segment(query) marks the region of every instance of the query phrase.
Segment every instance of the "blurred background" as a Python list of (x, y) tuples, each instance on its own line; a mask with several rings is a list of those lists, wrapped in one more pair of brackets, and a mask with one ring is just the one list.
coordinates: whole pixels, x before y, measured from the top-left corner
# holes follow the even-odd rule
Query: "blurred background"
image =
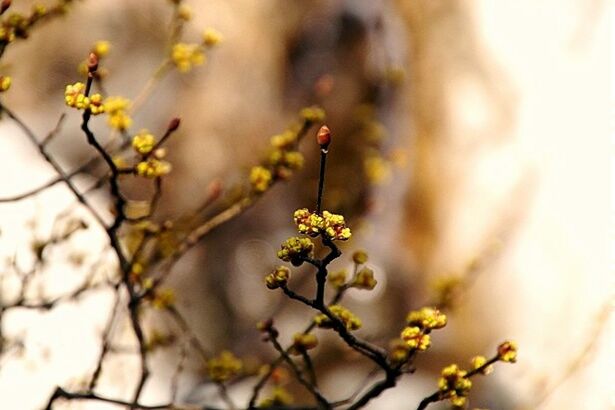
[[(302, 107), (318, 104), (325, 108), (333, 137), (323, 207), (346, 215), (355, 235), (343, 250), (367, 249), (379, 284), (373, 292), (350, 292), (346, 304), (364, 320), (363, 336), (383, 345), (398, 333), (409, 310), (446, 297), (450, 325), (433, 337), (433, 347), (417, 361), (417, 372), (377, 400), (371, 409), (409, 409), (434, 390), (440, 369), (451, 362), (465, 363), (476, 354), (490, 355), (502, 339), (515, 339), (521, 348), (516, 366), (499, 366), (493, 375), (475, 383), (470, 406), (494, 409), (609, 409), (615, 404), (612, 389), (613, 326), (608, 321), (613, 287), (612, 180), (614, 90), (611, 81), (614, 35), (611, 4), (605, 0), (483, 1), (441, 0), (185, 0), (194, 13), (183, 34), (184, 42), (198, 41), (203, 27), (214, 27), (225, 35), (223, 45), (208, 55), (206, 64), (185, 74), (173, 71), (160, 82), (134, 119), (133, 132), (143, 127), (160, 133), (174, 115), (182, 118), (182, 126), (168, 146), (173, 171), (164, 184), (161, 216), (182, 215), (202, 203), (212, 181), (221, 181), (225, 195), (233, 196), (233, 186), (246, 180), (247, 171), (265, 155), (269, 138), (287, 128)], [(312, 314), (264, 287), (263, 278), (276, 263), (278, 244), (293, 233), (292, 210), (315, 204), (318, 151), (309, 134), (302, 146), (307, 165), (288, 183), (278, 184), (249, 211), (212, 233), (182, 260), (171, 281), (181, 310), (205, 345), (216, 351), (228, 348), (240, 356), (263, 360), (272, 356), (271, 346), (261, 342), (253, 324), (274, 314), (286, 343)], [(82, 79), (76, 68), (96, 40), (110, 40), (112, 49), (103, 66), (110, 72), (104, 82), (109, 94), (135, 98), (164, 57), (171, 11), (168, 0), (126, 1), (79, 1), (65, 16), (35, 30), (31, 38), (8, 49), (0, 69), (14, 78), (11, 90), (3, 95), (3, 103), (19, 114), (42, 137), (52, 129), (63, 111), (69, 116), (49, 149), (66, 169), (73, 169), (92, 154), (78, 126), (80, 118), (63, 104), (64, 86)], [(46, 313), (15, 310), (4, 316), (2, 334), (20, 338), (24, 347), (0, 359), (0, 408), (40, 409), (56, 385), (78, 385), (96, 362), (100, 334), (113, 299), (107, 293), (96, 293)], [(0, 205), (0, 253), (4, 257), (20, 256), (26, 265), (32, 240), (49, 232), (55, 217), (73, 202), (66, 187), (57, 186), (29, 200)], [(0, 196), (15, 195), (48, 181), (54, 173), (7, 117), (0, 122)], [(314, 358), (324, 393), (343, 399), (370, 369), (332, 340), (321, 345)], [(138, 363), (135, 356), (113, 355), (101, 381), (101, 390), (115, 396), (128, 396)], [(169, 349), (154, 356), (156, 373), (146, 387), (146, 402), (165, 400), (177, 350)], [(74, 266), (60, 263), (49, 268), (40, 286), (44, 294), (62, 293), (83, 274)], [(81, 233), (57, 258), (77, 252), (87, 258), (96, 256), (105, 243), (105, 234), (93, 228)], [(179, 397), (194, 403), (213, 394), (193, 365), (182, 380)], [(240, 383), (230, 391), (238, 397), (249, 396), (250, 383)], [(65, 408), (110, 408), (94, 403), (75, 403)], [(105, 121), (94, 119), (93, 128), (104, 136)], [(350, 267), (348, 256), (335, 263), (336, 270)], [(29, 9), (30, 1), (14, 2), (15, 9)], [(84, 174), (77, 180), (84, 184), (96, 177)], [(151, 327), (166, 328), (160, 317)], [(307, 270), (301, 282), (310, 290)]]

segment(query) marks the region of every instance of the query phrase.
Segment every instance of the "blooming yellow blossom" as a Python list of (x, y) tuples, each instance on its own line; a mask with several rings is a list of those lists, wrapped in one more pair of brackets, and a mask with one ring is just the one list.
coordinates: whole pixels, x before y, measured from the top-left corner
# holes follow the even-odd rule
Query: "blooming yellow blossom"
[(355, 288), (361, 289), (372, 290), (376, 286), (377, 282), (374, 277), (374, 273), (372, 269), (367, 268), (363, 268), (358, 272), (351, 285)]
[(368, 255), (366, 251), (362, 250), (359, 250), (354, 252), (352, 256), (353, 262), (360, 265), (361, 264), (365, 264), (368, 260)]
[(132, 120), (127, 113), (130, 107), (130, 100), (120, 96), (106, 97), (104, 104), (108, 115), (107, 122), (111, 128), (119, 130), (127, 130), (132, 124)]
[(95, 42), (93, 47), (92, 48), (92, 52), (96, 54), (99, 58), (104, 57), (108, 54), (110, 50), (111, 44), (109, 41), (104, 40), (100, 40)]
[(409, 352), (409, 348), (407, 344), (404, 340), (400, 339), (393, 339), (390, 344), (389, 357), (393, 363), (400, 363), (405, 362), (408, 358)]
[(132, 146), (135, 150), (137, 152), (142, 155), (146, 155), (150, 153), (153, 149), (156, 143), (155, 137), (146, 129), (142, 129), (139, 133), (134, 136), (132, 140)]
[(171, 53), (171, 59), (180, 72), (184, 73), (190, 71), (195, 66), (203, 64), (205, 61), (205, 55), (200, 45), (196, 44), (178, 43), (173, 45)]
[(291, 237), (281, 244), (281, 250), (277, 254), (278, 258), (284, 261), (289, 262), (296, 266), (300, 266), (305, 258), (311, 257), (314, 247), (313, 242), (307, 238)]
[(327, 278), (329, 282), (335, 289), (339, 289), (343, 287), (345, 284), (347, 280), (347, 271), (345, 270), (340, 270), (330, 273), (327, 277)]
[(322, 216), (311, 212), (307, 208), (295, 210), (293, 217), (299, 233), (306, 234), (313, 237), (318, 236), (322, 231), (330, 240), (346, 240), (351, 237), (351, 233), (350, 229), (346, 227), (344, 216), (335, 214), (323, 210)]
[(221, 383), (229, 380), (239, 374), (243, 367), (242, 361), (233, 355), (233, 353), (229, 351), (223, 351), (220, 355), (207, 361), (206, 367), (209, 378), (213, 381)]
[(467, 401), (467, 396), (472, 386), (472, 382), (467, 377), (467, 372), (461, 369), (455, 364), (451, 364), (443, 369), (438, 384), (439, 388), (451, 402), (454, 406), (461, 407), (465, 405)]
[(290, 353), (296, 355), (300, 354), (314, 348), (318, 345), (318, 340), (315, 335), (310, 333), (306, 334), (302, 333), (296, 333), (293, 337), (293, 345), (291, 346)]
[[(483, 356), (479, 355), (474, 357), (473, 357), (470, 362), (472, 366), (473, 371), (482, 367), (487, 363), (487, 359)], [(488, 366), (481, 370), (481, 373), (486, 375), (487, 374), (491, 373), (493, 370), (493, 366)]]
[[(328, 308), (332, 314), (340, 320), (348, 330), (355, 330), (359, 329), (362, 325), (361, 320), (348, 309), (340, 305), (333, 305)], [(314, 319), (315, 324), (319, 327), (326, 328), (332, 327), (333, 323), (327, 315), (323, 314), (318, 314)]]
[(193, 16), (193, 12), (190, 6), (189, 6), (185, 4), (181, 4), (178, 8), (177, 10), (177, 14), (178, 18), (185, 21), (189, 21), (191, 20)]
[(105, 112), (105, 106), (103, 103), (101, 94), (93, 94), (90, 98), (84, 95), (86, 86), (80, 82), (75, 82), (77, 83), (67, 85), (65, 89), (65, 102), (68, 106), (82, 110), (90, 109), (91, 113), (95, 115)]
[(10, 76), (0, 76), (0, 92), (2, 92), (7, 91), (10, 87), (12, 83), (12, 80)]
[(512, 341), (506, 341), (499, 345), (497, 350), (498, 354), (498, 359), (504, 362), (515, 363), (517, 358), (517, 344)]
[(218, 45), (223, 39), (223, 38), (222, 34), (218, 31), (212, 28), (208, 28), (206, 29), (205, 29), (202, 36), (203, 42), (203, 44), (209, 47), (212, 47)]
[(447, 322), (447, 318), (445, 314), (441, 313), (438, 309), (429, 307), (424, 307), (417, 311), (411, 311), (407, 316), (406, 320), (409, 326), (416, 326), (420, 327), (424, 329), (439, 329), (445, 326)]
[(267, 168), (260, 166), (256, 166), (251, 169), (249, 179), (253, 189), (256, 193), (261, 193), (267, 190), (273, 181), (273, 177), (271, 173)]
[(168, 174), (171, 170), (171, 166), (169, 162), (159, 160), (155, 158), (149, 158), (145, 161), (142, 161), (137, 164), (136, 169), (138, 175), (143, 177), (150, 178), (154, 178), (163, 176)]
[(430, 335), (424, 334), (420, 328), (415, 326), (413, 327), (405, 327), (401, 333), (401, 339), (406, 343), (409, 348), (418, 350), (423, 351), (427, 350), (431, 344)]
[(266, 285), (270, 289), (275, 289), (286, 285), (290, 277), (290, 269), (284, 266), (278, 266), (274, 271), (267, 275), (265, 279)]

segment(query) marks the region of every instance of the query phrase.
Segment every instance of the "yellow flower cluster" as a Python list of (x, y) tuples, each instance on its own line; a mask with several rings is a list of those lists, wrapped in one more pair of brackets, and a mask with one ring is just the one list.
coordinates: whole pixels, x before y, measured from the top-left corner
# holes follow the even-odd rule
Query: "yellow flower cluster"
[(264, 399), (258, 404), (258, 408), (280, 407), (287, 406), (293, 403), (294, 400), (292, 395), (282, 386), (275, 386), (272, 390), (271, 396)]
[(150, 178), (155, 178), (163, 176), (168, 174), (171, 170), (171, 164), (166, 161), (163, 161), (156, 158), (151, 157), (146, 160), (139, 162), (136, 167), (136, 171), (138, 175), (143, 177)]
[(300, 266), (303, 262), (303, 259), (311, 256), (314, 248), (313, 242), (309, 238), (290, 237), (281, 246), (281, 250), (277, 254), (278, 258), (284, 261), (289, 262), (296, 266)]
[[(473, 357), (470, 361), (473, 370), (475, 370), (479, 369), (484, 366), (487, 362), (487, 359), (483, 356), (480, 355)], [(487, 366), (480, 371), (480, 373), (486, 375), (492, 372), (493, 370), (493, 366), (489, 365), (491, 366)]]
[(353, 262), (359, 265), (367, 263), (368, 259), (368, 254), (363, 250), (358, 250), (353, 253), (352, 258)]
[(229, 380), (237, 375), (241, 372), (243, 366), (242, 361), (235, 356), (231, 351), (223, 351), (220, 355), (207, 361), (206, 367), (207, 373), (210, 379), (215, 382), (221, 383)]
[(331, 285), (332, 286), (336, 289), (340, 289), (341, 288), (346, 284), (347, 278), (347, 271), (345, 270), (341, 270), (330, 273), (327, 277), (327, 279)]
[(308, 209), (304, 208), (296, 210), (293, 216), (295, 222), (299, 233), (308, 235), (314, 237), (324, 232), (329, 239), (334, 240), (348, 240), (351, 236), (351, 230), (346, 226), (344, 217), (341, 215), (334, 214), (324, 210), (321, 216), (315, 213), (311, 213)]
[(12, 80), (10, 76), (0, 76), (0, 92), (2, 92), (7, 91), (10, 87), (12, 83)]
[(296, 333), (293, 337), (293, 344), (289, 352), (294, 355), (299, 355), (305, 352), (314, 348), (318, 345), (318, 341), (317, 337), (313, 334), (309, 333), (308, 334), (302, 333)]
[(438, 309), (429, 307), (424, 307), (417, 311), (412, 311), (408, 314), (406, 319), (408, 326), (416, 326), (426, 330), (430, 330), (443, 328), (447, 323), (447, 318), (445, 314), (441, 313)]
[(370, 290), (374, 289), (377, 283), (376, 279), (374, 278), (374, 274), (373, 270), (365, 267), (360, 270), (356, 275), (351, 284), (351, 286), (355, 288), (362, 289)]
[(180, 72), (184, 73), (190, 71), (194, 66), (201, 65), (205, 62), (205, 55), (202, 48), (199, 44), (177, 43), (173, 45), (171, 52), (171, 59)]
[(416, 349), (420, 351), (424, 351), (428, 349), (431, 344), (431, 340), (429, 335), (423, 332), (419, 327), (414, 326), (410, 327), (410, 326), (404, 328), (401, 333), (401, 338), (406, 344), (409, 349)]
[(80, 82), (75, 82), (77, 83), (67, 85), (65, 89), (65, 102), (68, 106), (82, 110), (89, 109), (94, 116), (105, 112), (105, 106), (103, 103), (101, 94), (96, 93), (87, 98), (84, 93), (86, 86)]
[(267, 288), (272, 289), (276, 289), (282, 286), (285, 286), (290, 278), (290, 269), (284, 266), (278, 266), (275, 270), (266, 276), (265, 281)]
[(325, 111), (321, 108), (317, 106), (313, 106), (311, 107), (307, 107), (302, 109), (300, 113), (301, 117), (310, 122), (322, 122), (326, 118)]
[[(329, 307), (332, 314), (340, 320), (348, 330), (355, 330), (359, 329), (362, 325), (361, 320), (349, 310), (340, 305), (333, 305)], [(318, 314), (314, 319), (314, 323), (319, 327), (324, 328), (328, 328), (332, 327), (332, 322), (328, 316), (324, 314)]]
[(180, 19), (184, 21), (189, 21), (191, 20), (193, 16), (193, 12), (190, 6), (189, 6), (185, 4), (181, 4), (177, 9), (177, 17)]
[(274, 149), (269, 155), (268, 161), (271, 166), (275, 167), (276, 171), (276, 175), (283, 179), (288, 179), (292, 174), (291, 170), (296, 170), (302, 168), (304, 161), (303, 154), (297, 151), (288, 151), (281, 149)]
[(438, 384), (440, 391), (446, 394), (446, 397), (450, 399), (452, 406), (461, 407), (465, 406), (469, 392), (472, 386), (472, 382), (466, 377), (467, 373), (465, 370), (461, 370), (456, 364), (451, 364), (443, 369)]
[(272, 174), (270, 170), (262, 166), (255, 166), (251, 169), (249, 178), (253, 191), (257, 193), (262, 193), (266, 191), (273, 182), (273, 178)]
[(223, 37), (221, 33), (218, 31), (212, 28), (206, 28), (203, 33), (202, 36), (203, 44), (208, 47), (212, 47), (217, 45), (221, 42), (223, 41)]
[(163, 289), (159, 290), (156, 290), (152, 299), (151, 303), (154, 308), (161, 310), (173, 305), (175, 301), (175, 293), (170, 289)]
[(91, 50), (94, 54), (95, 54), (100, 58), (105, 57), (109, 52), (111, 47), (111, 43), (108, 41), (104, 40), (100, 40), (95, 42)]
[(270, 142), (271, 146), (275, 148), (285, 150), (289, 149), (294, 146), (297, 140), (297, 132), (291, 129), (289, 129), (280, 134), (275, 135), (271, 137)]
[(156, 144), (156, 140), (154, 136), (145, 129), (141, 129), (139, 133), (134, 136), (132, 140), (132, 146), (134, 150), (138, 153), (142, 155), (147, 155), (152, 151)]
[(108, 115), (107, 122), (110, 127), (121, 131), (129, 128), (132, 124), (132, 119), (128, 114), (128, 110), (130, 107), (131, 102), (127, 99), (119, 96), (115, 96), (106, 98), (104, 104)]
[(400, 339), (393, 339), (390, 344), (389, 357), (392, 363), (396, 363), (397, 364), (405, 362), (408, 358), (409, 354), (409, 349), (407, 344), (404, 340)]
[(506, 341), (499, 345), (497, 351), (499, 360), (504, 362), (511, 363), (515, 363), (517, 358), (517, 344), (512, 341)]

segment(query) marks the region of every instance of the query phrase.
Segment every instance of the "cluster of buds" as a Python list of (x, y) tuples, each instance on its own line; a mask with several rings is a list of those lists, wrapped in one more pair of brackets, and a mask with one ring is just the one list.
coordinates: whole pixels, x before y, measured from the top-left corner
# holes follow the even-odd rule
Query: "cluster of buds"
[(332, 272), (328, 274), (327, 279), (331, 286), (332, 286), (336, 289), (342, 289), (346, 284), (347, 280), (347, 276), (348, 274), (346, 270), (343, 269), (338, 271)]
[(222, 383), (227, 381), (238, 375), (241, 371), (243, 367), (242, 361), (229, 351), (222, 351), (219, 356), (209, 359), (206, 364), (206, 370), (209, 378), (213, 381), (218, 383)]
[(104, 103), (107, 115), (107, 122), (110, 127), (122, 131), (128, 129), (132, 124), (132, 120), (128, 113), (131, 103), (128, 99), (119, 96), (107, 97)]
[[(396, 339), (395, 350), (390, 353), (391, 357), (399, 361), (402, 357), (407, 358), (408, 354), (411, 350), (425, 351), (431, 346), (431, 338), (429, 334), (432, 330), (441, 328), (445, 326), (447, 322), (446, 316), (437, 309), (428, 307), (424, 307), (419, 310), (410, 312), (407, 316), (407, 325), (402, 331), (400, 335), (400, 339)], [(401, 352), (406, 348), (406, 353)]]
[(190, 71), (195, 66), (202, 65), (205, 61), (205, 55), (202, 47), (198, 44), (178, 43), (173, 45), (171, 52), (171, 60), (180, 72), (184, 73)]
[(508, 363), (515, 363), (517, 358), (517, 344), (512, 341), (506, 341), (498, 346), (497, 353), (498, 360)]
[(327, 211), (323, 211), (322, 216), (311, 212), (307, 208), (296, 210), (293, 216), (295, 222), (299, 233), (308, 235), (314, 237), (324, 233), (329, 240), (348, 240), (351, 236), (351, 230), (346, 226), (344, 216), (331, 213)]
[(89, 109), (92, 115), (97, 115), (105, 112), (105, 106), (101, 95), (97, 93), (88, 97), (84, 94), (86, 87), (83, 83), (77, 81), (76, 83), (67, 85), (65, 89), (65, 102), (67, 106), (81, 110), (85, 110)]
[[(355, 330), (359, 329), (363, 325), (360, 319), (348, 309), (340, 305), (333, 305), (329, 307), (330, 312), (343, 323), (347, 330)], [(331, 320), (327, 315), (323, 314), (319, 314), (314, 318), (314, 322), (318, 327), (325, 328), (330, 328), (333, 326), (333, 322)]]
[(472, 386), (472, 382), (467, 377), (467, 371), (461, 369), (455, 364), (451, 364), (443, 369), (441, 373), (441, 377), (438, 382), (439, 390), (444, 394), (446, 398), (450, 399), (452, 405), (456, 407), (462, 407), (466, 405), (467, 397)]
[(278, 258), (284, 261), (292, 263), (295, 266), (299, 266), (303, 263), (305, 259), (311, 257), (314, 247), (313, 242), (307, 238), (291, 237), (284, 242), (281, 246), (281, 250), (277, 254)]
[(153, 295), (151, 301), (152, 306), (156, 309), (162, 310), (167, 308), (171, 306), (175, 303), (175, 298), (176, 300), (175, 293), (170, 289), (158, 289), (153, 292)]
[(420, 351), (424, 351), (428, 349), (431, 345), (431, 341), (430, 336), (418, 327), (414, 326), (408, 326), (403, 329), (401, 333), (401, 339), (405, 342), (408, 349), (415, 349)]
[(485, 366), (487, 364), (487, 360), (484, 356), (480, 355), (476, 356), (474, 356), (470, 361), (472, 368), (472, 370), (479, 370), (480, 373), (484, 375), (490, 374), (493, 370), (493, 366), (489, 365)]
[(374, 289), (377, 283), (376, 279), (374, 277), (374, 273), (372, 269), (365, 267), (358, 271), (351, 283), (351, 287), (359, 289), (371, 290)]
[(426, 330), (430, 330), (439, 329), (445, 327), (447, 323), (447, 316), (438, 310), (439, 309), (428, 307), (424, 307), (419, 310), (412, 311), (408, 314), (406, 319), (408, 326), (416, 326)]
[(208, 28), (203, 31), (201, 44), (193, 43), (185, 43), (181, 42), (174, 44), (171, 50), (171, 60), (180, 72), (184, 73), (189, 71), (195, 66), (204, 64), (206, 60), (205, 49), (213, 47), (219, 44), (222, 40), (222, 35), (217, 31), (211, 28)]
[(251, 169), (250, 173), (249, 178), (253, 191), (257, 193), (262, 193), (266, 191), (271, 185), (273, 181), (273, 176), (270, 170), (262, 166), (256, 166)]
[(12, 81), (11, 77), (9, 76), (0, 76), (0, 92), (2, 92), (6, 91), (10, 88)]
[(180, 123), (180, 118), (173, 118), (169, 124), (166, 133), (159, 142), (149, 131), (144, 129), (134, 136), (132, 140), (132, 147), (142, 158), (135, 168), (137, 175), (147, 178), (157, 178), (168, 174), (171, 170), (171, 164), (163, 160), (166, 155), (166, 149), (158, 147), (167, 137), (179, 127)]
[(390, 342), (389, 355), (390, 361), (395, 364), (401, 364), (407, 361), (409, 357), (409, 349), (407, 344), (404, 340), (397, 338), (399, 339), (394, 339)]
[(295, 355), (299, 355), (303, 354), (309, 350), (314, 349), (318, 345), (318, 341), (317, 337), (313, 334), (309, 333), (296, 333), (293, 337), (293, 343), (290, 349), (289, 353)]
[(276, 176), (277, 177), (283, 180), (289, 179), (293, 171), (303, 168), (304, 160), (303, 154), (297, 151), (280, 149), (274, 149), (269, 155), (268, 161), (270, 166), (272, 167)]
[(280, 287), (286, 286), (287, 283), (290, 278), (290, 269), (284, 266), (278, 266), (274, 271), (267, 275), (265, 279), (266, 284), (267, 288), (272, 289), (276, 289)]
[(136, 171), (137, 175), (147, 178), (156, 178), (164, 176), (168, 174), (171, 170), (171, 164), (167, 162), (153, 156), (146, 159), (146, 160), (139, 162), (136, 166)]
[(143, 155), (148, 155), (153, 149), (156, 145), (156, 140), (154, 136), (146, 129), (141, 129), (139, 133), (134, 136), (132, 140), (132, 147), (138, 154)]

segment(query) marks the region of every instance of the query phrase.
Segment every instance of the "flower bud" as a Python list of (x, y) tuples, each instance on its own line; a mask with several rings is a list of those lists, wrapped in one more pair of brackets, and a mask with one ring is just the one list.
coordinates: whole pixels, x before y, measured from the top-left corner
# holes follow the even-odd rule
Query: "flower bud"
[(97, 70), (99, 62), (99, 57), (93, 52), (89, 54), (88, 61), (88, 71), (89, 73), (93, 73)]
[(326, 149), (330, 143), (331, 141), (331, 135), (330, 130), (326, 125), (322, 125), (317, 133), (316, 137), (318, 144), (322, 147), (320, 148)]
[(167, 132), (173, 132), (178, 129), (178, 128), (180, 125), (180, 118), (176, 117), (169, 122), (169, 124), (167, 130)]

